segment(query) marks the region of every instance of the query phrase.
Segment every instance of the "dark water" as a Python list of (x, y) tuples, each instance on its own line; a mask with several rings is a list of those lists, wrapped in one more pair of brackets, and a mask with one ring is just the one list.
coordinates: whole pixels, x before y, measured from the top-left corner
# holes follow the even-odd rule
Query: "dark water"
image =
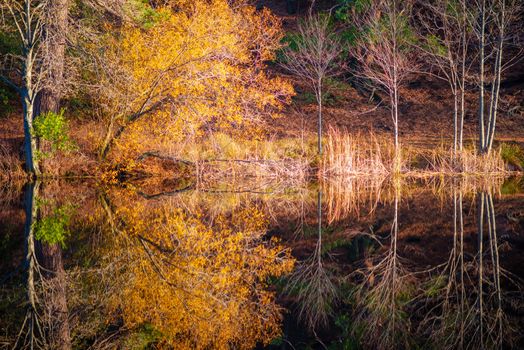
[(352, 178), (302, 186), (237, 184), (230, 182), (206, 187), (154, 181), (106, 187), (87, 182), (55, 181), (3, 187), (0, 193), (0, 279), (0, 348), (73, 349), (243, 349), (260, 348), (283, 349), (517, 349), (523, 347), (524, 301), (524, 179), (398, 179)]

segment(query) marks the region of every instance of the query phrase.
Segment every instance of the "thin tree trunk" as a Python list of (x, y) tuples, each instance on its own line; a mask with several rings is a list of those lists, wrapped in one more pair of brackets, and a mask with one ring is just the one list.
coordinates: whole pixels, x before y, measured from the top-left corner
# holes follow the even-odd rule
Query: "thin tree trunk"
[(318, 265), (320, 269), (322, 266), (321, 254), (322, 250), (322, 192), (320, 189), (317, 194), (317, 215), (318, 221), (317, 225), (318, 231), (318, 242), (317, 247)]
[(103, 142), (99, 152), (99, 159), (103, 160), (106, 156), (110, 147), (110, 145), (112, 141), (114, 132), (113, 132), (115, 121), (115, 117), (111, 116), (111, 119), (108, 127), (106, 133), (106, 135)]
[(489, 123), (488, 134), (487, 149), (489, 152), (492, 148), (494, 137), (496, 124), (498, 104), (500, 92), (500, 88), (502, 68), (502, 63), (503, 47), (505, 31), (505, 0), (502, 0), (501, 18), (498, 48), (495, 66), (495, 81), (493, 85), (493, 92), (491, 98), (490, 108)]
[(458, 148), (458, 136), (459, 132), (458, 127), (458, 100), (457, 87), (455, 82), (454, 92), (453, 90), (454, 104), (454, 113), (453, 126), (454, 130), (453, 141), (453, 152), (454, 156), (456, 156)]
[(37, 141), (34, 135), (33, 129), (34, 107), (34, 98), (35, 94), (33, 88), (33, 71), (34, 53), (33, 49), (34, 41), (34, 34), (32, 30), (30, 19), (31, 9), (29, 1), (26, 1), (25, 14), (27, 23), (27, 31), (24, 39), (26, 43), (23, 49), (24, 53), (23, 75), (24, 85), (21, 91), (21, 96), (23, 107), (24, 141), (24, 147), (26, 162), (26, 170), (38, 178), (41, 174), (37, 156)]
[(479, 86), (479, 109), (478, 113), (479, 131), (479, 151), (481, 154), (485, 152), (485, 133), (484, 110), (484, 94), (485, 72), (484, 74), (485, 66), (485, 14), (486, 0), (482, 0), (481, 10), (480, 17), (480, 53), (479, 57), (480, 61)]
[(319, 111), (318, 112), (318, 153), (321, 155), (323, 151), (322, 146), (322, 94), (322, 84), (321, 79), (318, 84), (318, 97), (317, 95)]
[(465, 108), (465, 90), (464, 85), (462, 85), (460, 94), (460, 114), (459, 135), (458, 147), (459, 151), (463, 151), (463, 132), (464, 128)]
[(462, 151), (463, 149), (463, 134), (465, 111), (465, 93), (466, 65), (467, 47), (466, 30), (467, 32), (466, 21), (466, 1), (462, 0), (462, 49), (461, 66), (460, 89), (460, 115), (459, 138), (459, 150)]

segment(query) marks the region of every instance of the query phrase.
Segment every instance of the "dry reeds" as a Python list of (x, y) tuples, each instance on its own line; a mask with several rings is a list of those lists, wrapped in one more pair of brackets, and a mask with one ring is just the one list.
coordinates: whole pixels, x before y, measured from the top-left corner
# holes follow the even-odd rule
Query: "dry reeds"
[(11, 182), (17, 180), (23, 180), (26, 178), (26, 174), (23, 169), (21, 159), (20, 161), (19, 157), (6, 146), (0, 142), (0, 182)]
[(322, 177), (345, 175), (381, 175), (388, 174), (391, 170), (392, 160), (391, 156), (394, 152), (391, 147), (392, 145), (386, 142), (382, 142), (372, 132), (366, 139), (360, 135), (355, 136), (332, 128), (327, 135), (325, 150), (320, 169)]
[[(422, 170), (428, 173), (457, 173), (471, 175), (483, 175), (487, 174), (494, 175), (507, 173), (507, 171), (499, 150), (494, 150), (485, 154), (479, 154), (475, 148), (467, 149), (454, 153), (452, 149), (448, 150), (443, 147), (439, 147), (432, 150), (419, 152), (414, 157), (419, 159), (423, 158), (426, 163)], [(414, 169), (415, 172), (420, 169)]]
[(402, 146), (396, 153), (393, 143), (372, 133), (364, 136), (360, 134), (354, 135), (332, 128), (327, 134), (325, 152), (321, 161), (320, 176), (325, 178), (340, 176), (363, 175), (379, 175), (400, 174), (417, 177), (440, 175), (499, 175), (509, 173), (501, 155), (501, 149), (493, 150), (484, 154), (479, 154), (475, 148), (467, 149), (455, 153), (443, 145), (434, 148)]

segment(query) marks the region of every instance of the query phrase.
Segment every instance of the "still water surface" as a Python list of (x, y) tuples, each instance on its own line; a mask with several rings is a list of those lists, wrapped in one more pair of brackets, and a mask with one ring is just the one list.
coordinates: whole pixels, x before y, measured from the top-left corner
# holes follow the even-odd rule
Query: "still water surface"
[(523, 348), (524, 312), (524, 179), (404, 179), (348, 178), (289, 188), (278, 184), (253, 185), (228, 183), (205, 187), (154, 181), (108, 187), (87, 183), (54, 181), (7, 187), (0, 194), (0, 273), (0, 347), (48, 349), (253, 349), (440, 349)]

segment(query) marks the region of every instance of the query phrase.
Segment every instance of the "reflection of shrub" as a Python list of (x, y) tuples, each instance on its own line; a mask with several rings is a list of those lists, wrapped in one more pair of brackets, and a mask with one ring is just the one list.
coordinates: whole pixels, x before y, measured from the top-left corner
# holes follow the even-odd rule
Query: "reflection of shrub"
[[(64, 112), (62, 109), (59, 113), (49, 112), (36, 117), (34, 123), (34, 132), (35, 136), (50, 143), (51, 147), (51, 153), (57, 151), (70, 151), (74, 149), (74, 145), (68, 135), (68, 123), (64, 116)], [(45, 158), (48, 154), (42, 154)]]
[(64, 205), (54, 209), (52, 214), (43, 218), (36, 223), (35, 234), (36, 239), (51, 244), (59, 244), (65, 249), (65, 241), (70, 234), (68, 228), (71, 217), (72, 205)]

